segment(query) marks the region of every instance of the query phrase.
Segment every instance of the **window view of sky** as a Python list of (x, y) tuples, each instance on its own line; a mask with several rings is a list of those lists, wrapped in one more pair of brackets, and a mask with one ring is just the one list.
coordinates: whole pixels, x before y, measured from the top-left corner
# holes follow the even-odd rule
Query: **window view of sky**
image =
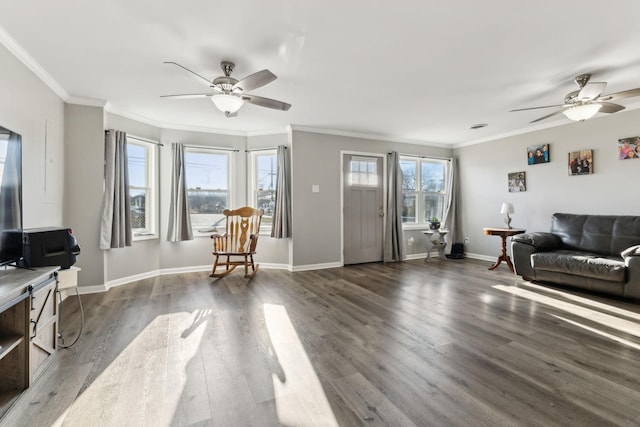
[(146, 161), (147, 152), (146, 147), (137, 144), (127, 143), (127, 149), (129, 172), (129, 182), (130, 186), (139, 187), (146, 187)]
[(205, 189), (228, 189), (228, 176), (227, 169), (228, 155), (226, 154), (196, 152), (192, 151), (185, 152), (186, 176), (187, 188), (192, 189), (198, 188)]

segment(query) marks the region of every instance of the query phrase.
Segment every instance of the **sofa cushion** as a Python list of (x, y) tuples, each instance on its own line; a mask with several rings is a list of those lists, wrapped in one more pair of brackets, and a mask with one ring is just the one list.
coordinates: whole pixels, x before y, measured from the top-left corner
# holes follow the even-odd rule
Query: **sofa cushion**
[(564, 273), (583, 277), (587, 277), (616, 282), (625, 282), (626, 269), (624, 261), (620, 259), (606, 258), (594, 253), (572, 251), (566, 250), (535, 253), (531, 255), (531, 264), (534, 269)]
[(640, 216), (588, 215), (581, 215), (561, 213), (555, 213), (552, 217), (551, 233), (560, 237), (565, 248), (571, 250), (585, 251), (607, 256), (618, 256), (624, 250), (631, 246), (640, 244)]

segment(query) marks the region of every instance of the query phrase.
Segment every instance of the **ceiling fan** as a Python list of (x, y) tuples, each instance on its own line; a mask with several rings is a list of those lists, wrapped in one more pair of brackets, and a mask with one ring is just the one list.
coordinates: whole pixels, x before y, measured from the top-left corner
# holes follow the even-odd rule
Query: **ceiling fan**
[(606, 113), (614, 113), (623, 110), (624, 106), (609, 101), (638, 96), (640, 96), (640, 88), (636, 88), (607, 95), (601, 95), (607, 84), (606, 82), (589, 82), (592, 74), (581, 74), (574, 79), (579, 89), (571, 92), (565, 96), (563, 104), (534, 107), (510, 110), (512, 112), (546, 108), (559, 107), (560, 109), (552, 113), (531, 121), (530, 123), (535, 123), (561, 113), (570, 119), (576, 121), (583, 121), (593, 117), (597, 112)]
[(177, 66), (188, 72), (199, 81), (212, 89), (213, 93), (178, 94), (172, 95), (161, 95), (162, 98), (180, 99), (203, 98), (209, 97), (219, 110), (223, 112), (227, 118), (236, 117), (239, 109), (247, 102), (258, 106), (287, 111), (291, 106), (290, 104), (276, 100), (253, 95), (245, 92), (259, 88), (271, 82), (277, 78), (273, 73), (266, 69), (257, 72), (248, 76), (241, 80), (236, 79), (230, 76), (235, 67), (234, 63), (227, 61), (222, 61), (220, 65), (225, 75), (210, 80), (191, 70), (175, 62), (170, 61), (166, 61), (165, 64), (172, 64)]

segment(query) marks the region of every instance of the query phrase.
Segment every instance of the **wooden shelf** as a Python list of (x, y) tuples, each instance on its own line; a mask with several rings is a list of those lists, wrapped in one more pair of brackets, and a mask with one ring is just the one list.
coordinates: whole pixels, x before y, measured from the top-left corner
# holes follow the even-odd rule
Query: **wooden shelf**
[(24, 340), (24, 336), (20, 335), (5, 335), (0, 337), (0, 359), (2, 359), (12, 350), (16, 347)]

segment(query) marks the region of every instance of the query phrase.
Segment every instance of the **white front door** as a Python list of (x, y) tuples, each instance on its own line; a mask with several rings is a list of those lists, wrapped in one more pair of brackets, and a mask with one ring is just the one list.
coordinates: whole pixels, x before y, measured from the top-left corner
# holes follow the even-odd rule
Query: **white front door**
[(383, 225), (384, 213), (383, 190), (383, 158), (351, 154), (343, 154), (343, 181), (344, 189), (343, 193), (344, 255), (344, 264), (351, 264), (383, 261)]

